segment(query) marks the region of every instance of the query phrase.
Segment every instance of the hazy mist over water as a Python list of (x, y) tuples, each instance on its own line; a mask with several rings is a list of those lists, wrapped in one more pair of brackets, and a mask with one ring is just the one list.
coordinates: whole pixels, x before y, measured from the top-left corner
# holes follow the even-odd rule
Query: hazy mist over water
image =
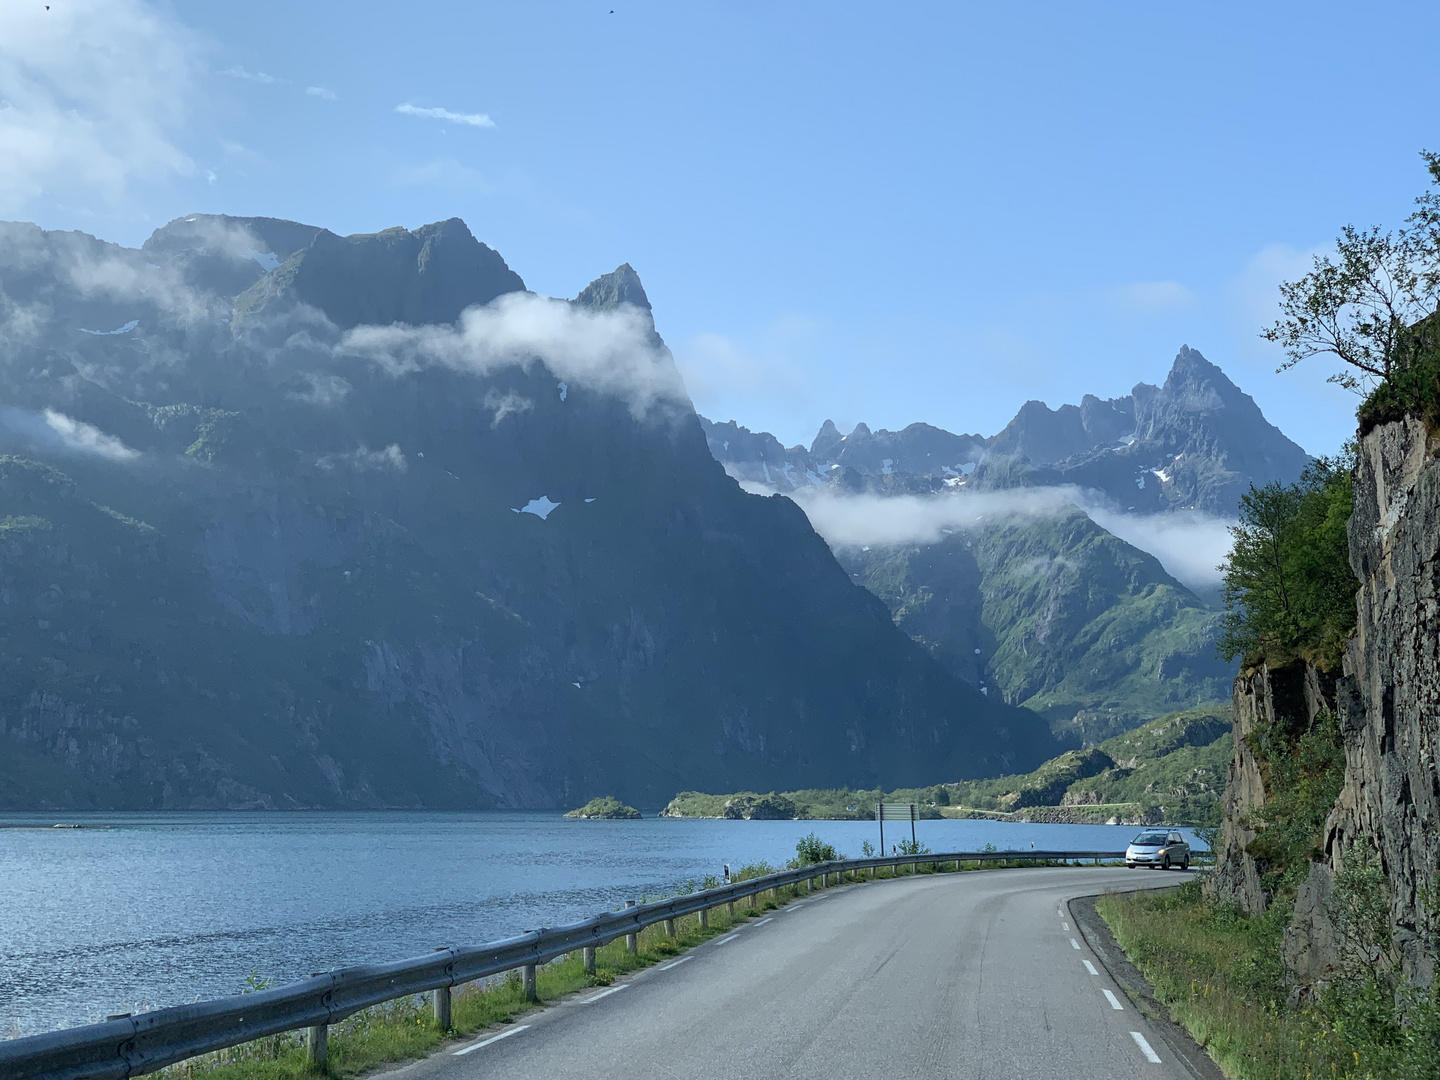
[[(251, 972), (280, 984), (338, 967), (417, 956), (437, 947), (482, 943), (545, 925), (562, 925), (639, 898), (674, 892), (724, 868), (764, 860), (778, 867), (794, 855), (795, 841), (812, 830), (847, 855), (859, 856), (862, 841), (879, 842), (875, 822), (671, 820), (652, 817), (636, 822), (566, 822), (557, 812), (316, 812), (312, 813), (146, 813), (5, 815), (0, 833), (0, 1035), (25, 1034), (97, 1020), (107, 1015), (238, 993)], [(917, 823), (917, 838), (936, 852), (978, 850), (989, 842), (1002, 849), (1120, 849), (1136, 828), (942, 820)], [(85, 825), (80, 829), (53, 829), (56, 822)], [(887, 844), (902, 837), (887, 826)]]

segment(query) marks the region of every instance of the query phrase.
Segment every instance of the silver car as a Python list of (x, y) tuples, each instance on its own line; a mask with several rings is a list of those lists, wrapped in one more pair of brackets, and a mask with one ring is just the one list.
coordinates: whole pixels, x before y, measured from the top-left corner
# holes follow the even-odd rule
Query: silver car
[(1153, 869), (1170, 869), (1176, 867), (1182, 870), (1189, 870), (1190, 848), (1178, 831), (1148, 830), (1139, 835), (1129, 844), (1125, 856), (1125, 861), (1128, 868), (1143, 866)]

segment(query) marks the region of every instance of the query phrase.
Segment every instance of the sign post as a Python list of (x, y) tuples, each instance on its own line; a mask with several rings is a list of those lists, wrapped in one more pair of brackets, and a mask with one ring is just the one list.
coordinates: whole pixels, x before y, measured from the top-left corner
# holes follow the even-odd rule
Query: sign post
[(880, 823), (881, 855), (885, 856), (883, 833), (883, 825), (885, 820), (898, 821), (907, 821), (911, 824), (912, 840), (912, 850), (918, 847), (915, 830), (915, 822), (919, 816), (917, 803), (889, 803), (881, 801), (876, 804), (877, 818)]

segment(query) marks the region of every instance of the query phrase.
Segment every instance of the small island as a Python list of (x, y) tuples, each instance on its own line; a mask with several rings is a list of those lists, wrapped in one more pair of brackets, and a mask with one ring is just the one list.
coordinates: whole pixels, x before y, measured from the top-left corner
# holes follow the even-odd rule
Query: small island
[(622, 803), (614, 797), (604, 796), (592, 800), (583, 806), (564, 814), (566, 818), (593, 820), (631, 820), (640, 819), (642, 815), (635, 808)]

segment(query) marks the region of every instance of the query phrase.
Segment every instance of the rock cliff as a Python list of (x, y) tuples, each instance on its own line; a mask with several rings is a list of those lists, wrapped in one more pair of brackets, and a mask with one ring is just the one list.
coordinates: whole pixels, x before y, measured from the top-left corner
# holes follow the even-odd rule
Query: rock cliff
[(1313, 725), (1321, 709), (1333, 708), (1333, 682), (1312, 665), (1299, 661), (1274, 669), (1262, 664), (1258, 670), (1244, 672), (1234, 680), (1232, 704), (1234, 754), (1231, 760), (1223, 802), (1215, 870), (1206, 883), (1211, 895), (1252, 915), (1264, 912), (1273, 898), (1262, 881), (1259, 865), (1249, 848), (1257, 836), (1256, 821), (1262, 814), (1273, 785), (1264, 761), (1255, 748), (1262, 734), (1294, 732)]
[(1408, 419), (1379, 426), (1362, 438), (1354, 481), (1354, 512), (1349, 523), (1350, 560), (1361, 586), (1357, 599), (1359, 625), (1345, 656), (1345, 674), (1337, 689), (1339, 722), (1345, 739), (1345, 783), (1325, 829), (1323, 860), (1315, 864), (1301, 889), (1286, 945), (1286, 959), (1301, 984), (1323, 979), (1336, 965), (1335, 938), (1326, 909), (1334, 878), (1350, 860), (1369, 858), (1386, 874), (1397, 950), (1406, 979), (1428, 985), (1436, 976), (1423, 939), (1425, 894), (1440, 882), (1440, 656), (1440, 441), (1420, 420)]

